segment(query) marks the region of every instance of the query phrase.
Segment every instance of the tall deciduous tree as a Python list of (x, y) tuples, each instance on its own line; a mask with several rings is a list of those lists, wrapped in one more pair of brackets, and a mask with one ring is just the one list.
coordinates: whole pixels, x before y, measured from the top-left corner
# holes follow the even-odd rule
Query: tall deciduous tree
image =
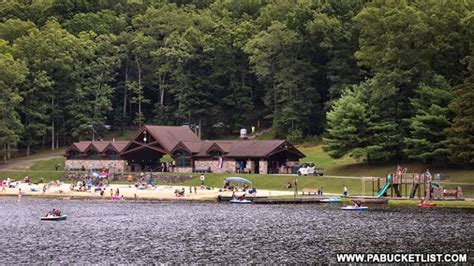
[(305, 59), (303, 54), (299, 54), (301, 42), (301, 36), (296, 32), (289, 29), (283, 24), (279, 22), (274, 22), (268, 29), (257, 34), (248, 42), (244, 49), (250, 56), (250, 61), (257, 76), (266, 86), (265, 103), (269, 109), (268, 112), (273, 121), (273, 125), (279, 137), (284, 137), (293, 130), (306, 130), (309, 122), (312, 106), (317, 103), (318, 96), (310, 81), (312, 67)]
[(75, 87), (76, 95), (74, 102), (69, 105), (66, 109), (70, 115), (70, 120), (68, 124), (71, 126), (72, 136), (79, 138), (90, 133), (94, 136), (104, 130), (106, 122), (107, 115), (112, 109), (111, 98), (114, 88), (111, 83), (115, 81), (116, 72), (120, 63), (118, 48), (115, 44), (116, 36), (112, 35), (102, 35), (98, 36), (94, 33), (87, 34), (83, 32), (80, 37), (81, 46), (86, 47), (82, 56), (82, 66), (77, 69), (78, 73), (77, 83)]
[(12, 148), (15, 147), (20, 140), (23, 128), (21, 122), (20, 117), (17, 111), (22, 100), (22, 99), (18, 91), (18, 85), (24, 80), (27, 73), (27, 68), (23, 63), (14, 59), (11, 53), (7, 53), (7, 45), (6, 41), (0, 39), (0, 143), (2, 152), (1, 153), (5, 161), (10, 158)]
[[(77, 69), (80, 65), (80, 55), (82, 55), (85, 47), (81, 47), (77, 37), (72, 35), (62, 28), (60, 24), (54, 20), (50, 20), (40, 29), (32, 29), (27, 36), (21, 37), (15, 41), (15, 55), (25, 61), (27, 66), (30, 71), (28, 80), (31, 84), (27, 86), (38, 86), (38, 89), (45, 95), (47, 99), (41, 98), (42, 105), (47, 107), (47, 112), (49, 123), (49, 127), (51, 138), (51, 147), (54, 149), (59, 146), (59, 136), (62, 136), (64, 143), (68, 132), (67, 113), (65, 110), (75, 99), (74, 83), (78, 81), (79, 77)], [(28, 97), (41, 97), (41, 94), (36, 94), (32, 91)], [(38, 119), (35, 123), (41, 123)]]

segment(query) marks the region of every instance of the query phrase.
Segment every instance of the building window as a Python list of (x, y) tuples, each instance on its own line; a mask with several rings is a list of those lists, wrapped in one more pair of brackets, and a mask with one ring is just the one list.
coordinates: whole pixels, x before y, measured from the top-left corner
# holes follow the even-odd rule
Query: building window
[(175, 159), (176, 167), (191, 167), (191, 158), (190, 154), (184, 151), (180, 150), (175, 153)]
[(210, 155), (213, 160), (219, 160), (219, 159), (221, 155), (221, 153), (219, 151), (215, 150), (214, 150), (210, 152)]
[(110, 160), (117, 160), (118, 158), (117, 152), (113, 150), (108, 150), (107, 153), (107, 158)]
[(70, 159), (79, 159), (79, 152), (76, 150), (71, 150), (70, 155)]
[(88, 154), (88, 158), (91, 159), (98, 159), (97, 151), (93, 150), (90, 150), (86, 153)]

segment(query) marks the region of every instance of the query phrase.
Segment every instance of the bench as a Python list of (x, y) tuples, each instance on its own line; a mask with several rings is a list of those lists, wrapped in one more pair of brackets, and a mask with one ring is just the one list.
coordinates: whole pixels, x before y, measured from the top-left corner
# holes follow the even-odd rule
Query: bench
[(303, 188), (302, 191), (302, 195), (305, 195), (305, 193), (308, 193), (308, 195), (311, 195), (312, 192), (314, 195), (317, 195), (318, 191), (318, 189), (308, 188)]
[(443, 192), (444, 195), (442, 196), (448, 197), (463, 198), (463, 193), (461, 187), (458, 186), (456, 189), (444, 189)]
[(194, 172), (199, 173), (210, 173), (211, 171), (210, 167), (195, 167)]

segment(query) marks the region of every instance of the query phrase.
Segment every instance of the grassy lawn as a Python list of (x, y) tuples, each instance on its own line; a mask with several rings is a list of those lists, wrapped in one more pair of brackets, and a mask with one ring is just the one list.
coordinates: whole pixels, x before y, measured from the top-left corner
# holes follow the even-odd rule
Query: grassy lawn
[(63, 171), (64, 169), (65, 158), (64, 157), (60, 157), (60, 158), (51, 159), (51, 160), (38, 161), (34, 163), (30, 169), (31, 170), (50, 171), (55, 171), (55, 166), (58, 165), (59, 165), (59, 169), (57, 170)]
[(58, 180), (65, 173), (62, 171), (46, 171), (30, 170), (27, 170), (23, 171), (1, 171), (0, 174), (0, 179), (5, 180), (8, 178), (11, 178), (21, 182), (25, 176), (29, 176), (31, 178), (32, 182), (38, 182), (42, 177), (45, 182), (47, 182), (53, 180)]
[[(341, 159), (332, 159), (328, 154), (324, 152), (321, 145), (316, 146), (306, 147), (305, 146), (297, 147), (307, 156), (301, 160), (304, 161), (314, 162), (318, 168), (325, 168), (325, 174), (331, 176), (374, 176), (383, 177), (392, 172), (395, 171), (396, 165), (395, 163), (372, 165), (358, 162), (353, 158), (349, 157), (345, 157)], [(418, 163), (401, 163), (402, 167), (408, 168), (408, 172), (417, 172), (422, 173), (429, 169), (432, 174), (440, 173), (446, 178), (441, 181), (468, 183), (474, 183), (474, 169), (452, 168), (446, 168), (438, 166), (429, 165)]]
[[(205, 184), (212, 187), (223, 187), (225, 177), (232, 176), (241, 176), (251, 181), (254, 187), (262, 189), (294, 191), (294, 185), (291, 189), (286, 189), (286, 185), (288, 181), (294, 182), (295, 178), (297, 181), (298, 190), (300, 191), (304, 188), (312, 188), (323, 187), (323, 191), (326, 193), (334, 193), (341, 194), (343, 185), (347, 186), (350, 193), (361, 194), (363, 189), (361, 180), (355, 179), (347, 179), (326, 177), (304, 176), (287, 176), (240, 174), (206, 174)], [(196, 178), (192, 179), (180, 184), (176, 184), (174, 185), (192, 186), (196, 186), (200, 185), (199, 174), (193, 174)], [(369, 182), (366, 182), (366, 194), (370, 193)]]
[(311, 162), (315, 163), (317, 168), (321, 168), (325, 169), (327, 175), (336, 175), (333, 168), (339, 165), (344, 165), (351, 164), (356, 162), (353, 158), (347, 157), (338, 160), (331, 158), (328, 154), (324, 152), (321, 145), (316, 146), (297, 146), (298, 149), (306, 155), (306, 157), (300, 160), (303, 162)]

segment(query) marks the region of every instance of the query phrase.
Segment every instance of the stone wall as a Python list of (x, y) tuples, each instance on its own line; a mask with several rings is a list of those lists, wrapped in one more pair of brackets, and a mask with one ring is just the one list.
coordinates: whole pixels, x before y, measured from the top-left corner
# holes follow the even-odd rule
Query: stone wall
[[(210, 168), (211, 172), (214, 173), (221, 173), (225, 172), (225, 168), (219, 168), (218, 165), (218, 160), (201, 159), (197, 159), (194, 161), (195, 167), (196, 168)], [(224, 166), (226, 162), (224, 160)]]
[(260, 160), (259, 163), (259, 174), (268, 174), (268, 164), (267, 160)]
[(112, 173), (123, 173), (125, 170), (127, 165), (127, 161), (123, 160), (65, 160), (65, 170), (80, 170), (84, 167), (85, 171), (96, 169), (104, 169), (102, 168), (108, 169)]
[(231, 159), (227, 160), (224, 160), (223, 167), (225, 172), (230, 173), (234, 173), (236, 169), (236, 161), (234, 160), (230, 160)]
[(235, 172), (235, 169), (236, 165), (234, 160), (224, 160), (222, 169), (218, 167), (218, 161), (216, 160), (202, 159), (196, 159), (194, 162), (195, 168), (205, 168), (210, 167), (212, 173), (223, 173), (228, 172), (226, 173), (231, 173)]
[(175, 167), (174, 172), (179, 173), (191, 173), (193, 172), (193, 168), (191, 167)]
[(251, 173), (253, 173), (254, 175), (255, 171), (255, 161), (251, 160), (248, 160), (246, 164), (246, 168), (251, 169)]

